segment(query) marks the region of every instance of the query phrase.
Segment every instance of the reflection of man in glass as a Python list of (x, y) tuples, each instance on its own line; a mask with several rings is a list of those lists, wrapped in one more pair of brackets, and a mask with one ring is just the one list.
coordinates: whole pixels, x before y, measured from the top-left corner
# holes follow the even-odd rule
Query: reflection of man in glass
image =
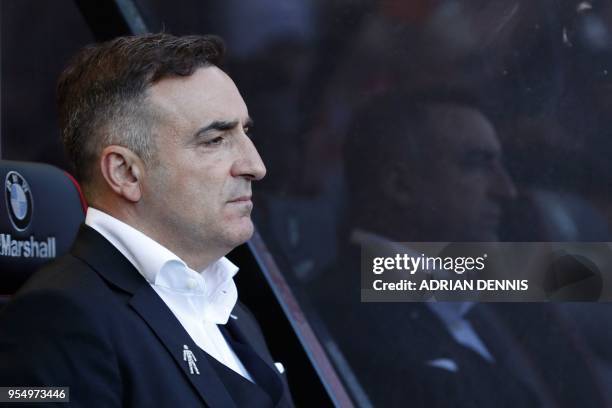
[[(492, 125), (468, 97), (453, 95), (408, 95), (399, 93), (374, 99), (356, 113), (345, 146), (345, 175), (349, 190), (347, 237), (338, 264), (330, 273), (323, 276), (313, 289), (322, 317), (374, 405), (389, 406), (411, 405), (434, 407), (469, 406), (537, 406), (537, 399), (519, 373), (506, 370), (501, 364), (500, 355), (489, 335), (494, 330), (477, 327), (467, 316), (474, 312), (473, 303), (359, 303), (360, 248), (367, 248), (382, 256), (415, 251), (396, 242), (459, 241), (497, 241), (503, 205), (516, 195), (515, 188), (501, 162), (501, 147)], [(351, 337), (356, 332), (361, 333), (359, 342)], [(505, 344), (497, 348), (511, 347)]]
[(432, 95), (388, 95), (372, 100), (354, 116), (354, 123), (347, 137), (345, 153), (350, 216), (337, 265), (313, 285), (312, 292), (321, 315), (343, 355), (370, 399), (376, 406), (479, 407), (506, 407), (577, 406), (602, 407), (599, 383), (588, 356), (576, 335), (564, 329), (556, 310), (529, 304), (499, 304), (464, 302), (364, 303), (359, 302), (360, 249), (367, 248), (383, 256), (414, 251), (397, 242), (450, 241), (496, 241), (503, 209), (516, 195), (515, 188), (501, 162), (501, 148), (491, 123), (471, 100), (464, 96), (445, 93)]
[(492, 125), (479, 110), (464, 97), (441, 98), (425, 96), (421, 101), (396, 94), (372, 104), (358, 115), (347, 145), (347, 177), (350, 189), (358, 197), (351, 197), (355, 224), (364, 229), (383, 234), (388, 238), (401, 241), (494, 241), (498, 239), (498, 230), (504, 203), (515, 197), (516, 190), (501, 161), (501, 147)]

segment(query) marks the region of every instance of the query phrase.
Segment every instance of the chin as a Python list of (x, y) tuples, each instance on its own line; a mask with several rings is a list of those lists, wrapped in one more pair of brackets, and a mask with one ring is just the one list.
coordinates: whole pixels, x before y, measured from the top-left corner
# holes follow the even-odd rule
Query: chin
[(254, 226), (251, 220), (249, 219), (247, 220), (243, 220), (239, 223), (227, 233), (229, 239), (235, 247), (247, 241), (251, 238), (254, 232)]

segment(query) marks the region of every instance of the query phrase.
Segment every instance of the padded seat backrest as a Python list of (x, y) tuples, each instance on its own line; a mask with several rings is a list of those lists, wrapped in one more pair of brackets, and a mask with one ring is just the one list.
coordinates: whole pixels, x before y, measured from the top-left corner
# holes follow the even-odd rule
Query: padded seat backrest
[(84, 220), (86, 206), (78, 184), (68, 173), (50, 165), (37, 163), (0, 160), (0, 178), (4, 183), (4, 191), (0, 200), (0, 296), (7, 298), (15, 292), (35, 270), (45, 263), (67, 252), (75, 239), (79, 226)]

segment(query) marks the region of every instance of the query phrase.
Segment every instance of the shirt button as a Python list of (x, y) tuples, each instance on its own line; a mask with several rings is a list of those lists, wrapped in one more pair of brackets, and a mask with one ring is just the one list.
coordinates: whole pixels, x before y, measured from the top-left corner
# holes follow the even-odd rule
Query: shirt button
[(187, 286), (189, 289), (193, 289), (197, 287), (197, 281), (195, 279), (191, 278), (187, 280)]

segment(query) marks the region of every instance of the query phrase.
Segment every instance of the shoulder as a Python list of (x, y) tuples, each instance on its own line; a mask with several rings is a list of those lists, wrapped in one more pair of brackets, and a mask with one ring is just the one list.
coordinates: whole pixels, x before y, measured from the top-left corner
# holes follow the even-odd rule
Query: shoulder
[(93, 316), (99, 316), (104, 310), (103, 304), (107, 304), (110, 299), (109, 288), (98, 274), (85, 263), (72, 255), (67, 254), (48, 264), (33, 274), (0, 312), (0, 327), (8, 322), (16, 323), (25, 319), (30, 323), (35, 322), (41, 327), (47, 327), (51, 322), (58, 325), (65, 324), (76, 324), (80, 320), (84, 321), (91, 320)]
[(100, 276), (86, 263), (80, 259), (70, 254), (67, 254), (47, 264), (37, 271), (27, 280), (19, 291), (15, 294), (15, 298), (19, 298), (40, 290), (48, 290), (62, 292), (69, 296), (76, 296), (85, 292), (89, 296), (96, 290), (100, 290), (106, 286)]
[(109, 300), (105, 300), (110, 293), (96, 273), (77, 259), (68, 255), (36, 272), (24, 286), (0, 312), (0, 383), (7, 385), (39, 385), (68, 386), (77, 391), (69, 397), (75, 405), (85, 406), (87, 400), (95, 400), (105, 406), (118, 406), (120, 402), (119, 365), (114, 345), (112, 327), (114, 308), (109, 307)]
[(111, 330), (115, 308), (109, 307), (112, 297), (108, 287), (97, 274), (81, 261), (70, 255), (65, 255), (36, 272), (0, 311), (0, 353), (22, 353), (26, 344), (33, 355), (42, 356), (40, 354), (61, 355), (67, 347), (108, 349), (112, 335)]

